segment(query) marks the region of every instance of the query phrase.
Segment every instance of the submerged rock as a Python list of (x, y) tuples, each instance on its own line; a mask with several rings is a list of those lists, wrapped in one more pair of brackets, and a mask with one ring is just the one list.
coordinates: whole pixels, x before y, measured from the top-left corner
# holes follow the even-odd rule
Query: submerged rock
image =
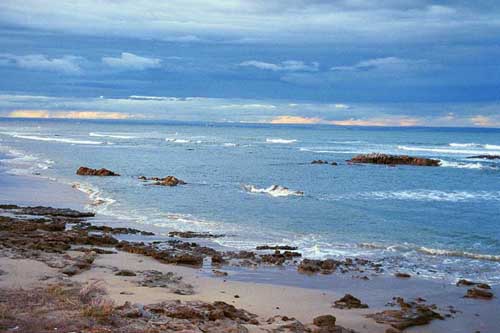
[(206, 232), (183, 231), (171, 231), (173, 232), (169, 232), (169, 237), (191, 238), (218, 238), (223, 237), (226, 235), (220, 234), (213, 234)]
[(263, 246), (258, 246), (257, 245), (256, 250), (281, 250), (294, 251), (298, 249), (299, 248), (295, 246), (283, 245), (261, 245)]
[(464, 297), (467, 298), (484, 299), (488, 300), (493, 298), (493, 293), (487, 290), (479, 288), (473, 288), (469, 289)]
[(417, 157), (413, 157), (405, 155), (392, 155), (376, 153), (370, 154), (361, 154), (354, 157), (347, 162), (354, 163), (364, 163), (375, 164), (396, 165), (400, 164), (401, 165), (430, 166), (439, 166), (440, 162), (439, 160)]
[(104, 168), (98, 169), (94, 169), (81, 166), (76, 172), (77, 175), (86, 176), (120, 176), (120, 175), (110, 170)]
[(150, 184), (152, 185), (167, 186), (171, 186), (171, 187), (179, 185), (183, 185), (187, 184), (186, 182), (173, 176), (167, 176), (163, 178), (155, 177), (148, 178), (144, 176), (140, 176), (139, 179), (145, 181), (152, 181), (154, 182)]
[(489, 160), (500, 159), (500, 155), (478, 155), (474, 156), (471, 156), (466, 158), (473, 159), (487, 159)]

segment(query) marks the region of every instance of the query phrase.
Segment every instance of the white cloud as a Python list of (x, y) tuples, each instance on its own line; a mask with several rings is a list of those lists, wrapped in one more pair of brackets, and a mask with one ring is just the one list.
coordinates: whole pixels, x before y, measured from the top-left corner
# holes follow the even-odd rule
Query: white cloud
[(40, 54), (22, 55), (0, 54), (0, 64), (5, 65), (14, 65), (20, 68), (31, 70), (36, 70), (58, 72), (66, 74), (80, 74), (82, 70), (79, 63), (83, 60), (83, 58), (70, 55), (67, 55), (60, 58), (49, 58), (48, 56)]
[(117, 69), (128, 70), (144, 70), (148, 69), (157, 68), (161, 66), (161, 60), (157, 58), (151, 58), (139, 56), (128, 52), (123, 52), (120, 57), (103, 57), (102, 60), (103, 63), (109, 66)]
[(59, 0), (56, 7), (53, 0), (1, 0), (0, 5), (0, 21), (4, 24), (44, 30), (104, 36), (119, 36), (135, 38), (151, 38), (161, 40), (179, 40), (183, 42), (196, 42), (200, 40), (236, 40), (278, 42), (286, 41), (291, 43), (339, 41), (355, 43), (376, 38), (377, 43), (420, 41), (424, 38), (439, 40), (461, 39), (465, 36), (496, 36), (500, 22), (493, 3), (487, 6), (486, 1), (467, 1), (450, 0), (444, 5), (433, 5), (431, 0), (382, 1), (350, 0), (328, 1), (324, 0), (306, 1), (302, 0), (240, 1), (174, 0), (168, 1), (146, 0), (129, 0), (113, 1), (91, 0), (79, 1)]
[(398, 57), (386, 57), (382, 58), (378, 58), (366, 60), (361, 61), (351, 66), (336, 66), (331, 68), (332, 71), (348, 72), (351, 71), (370, 71), (374, 70), (391, 71), (403, 71), (418, 70), (425, 69), (431, 67), (428, 61), (420, 59), (419, 60), (396, 58)]
[(279, 71), (298, 72), (302, 71), (303, 72), (315, 72), (319, 70), (319, 62), (313, 62), (309, 64), (305, 63), (301, 61), (290, 60), (275, 64), (276, 63), (271, 63), (253, 60), (245, 61), (239, 64), (240, 66), (245, 67), (253, 67), (264, 70)]

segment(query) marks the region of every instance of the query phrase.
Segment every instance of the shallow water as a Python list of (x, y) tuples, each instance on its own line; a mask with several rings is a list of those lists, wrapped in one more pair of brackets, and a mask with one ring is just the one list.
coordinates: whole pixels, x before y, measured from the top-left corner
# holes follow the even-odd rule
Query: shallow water
[[(422, 277), (454, 279), (465, 276), (500, 283), (500, 160), (467, 159), (471, 155), (500, 154), (500, 130), (470, 129), (407, 129), (345, 128), (329, 126), (278, 126), (239, 124), (213, 124), (124, 121), (0, 120), (0, 150), (9, 157), (1, 163), (10, 173), (35, 174), (67, 183), (78, 183), (77, 187), (90, 195), (95, 204), (87, 208), (133, 223), (146, 224), (158, 230), (195, 230), (225, 233), (228, 237), (216, 239), (221, 245), (248, 249), (263, 243), (283, 243), (297, 245), (307, 257), (321, 257), (359, 255), (382, 261), (388, 268), (419, 272)], [(427, 167), (364, 165), (349, 165), (344, 162), (356, 153), (378, 152), (432, 157), (442, 160), (442, 167)], [(141, 175), (160, 176), (175, 175), (189, 184), (174, 188), (147, 186), (136, 178)], [(119, 173), (122, 177), (96, 178), (75, 176), (75, 170), (82, 165), (99, 168), (103, 166)], [(338, 166), (309, 164), (314, 158), (339, 162)]]

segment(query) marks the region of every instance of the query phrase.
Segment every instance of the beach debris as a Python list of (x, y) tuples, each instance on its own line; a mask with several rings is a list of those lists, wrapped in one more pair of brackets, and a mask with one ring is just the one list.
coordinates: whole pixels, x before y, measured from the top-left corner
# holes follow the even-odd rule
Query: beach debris
[(104, 168), (98, 169), (93, 169), (88, 167), (80, 166), (76, 172), (77, 175), (86, 176), (120, 176), (120, 175), (110, 170)]
[(443, 320), (444, 318), (442, 315), (435, 311), (436, 307), (435, 305), (427, 305), (422, 302), (405, 302), (403, 298), (399, 297), (395, 297), (390, 305), (396, 306), (397, 304), (400, 308), (400, 310), (386, 310), (376, 313), (367, 315), (366, 317), (374, 319), (378, 323), (391, 325), (394, 329), (403, 330), (409, 327), (416, 326), (425, 325), (436, 319)]
[(350, 294), (345, 294), (345, 296), (340, 299), (336, 301), (335, 301), (333, 306), (334, 308), (343, 309), (357, 309), (368, 308), (368, 305), (363, 303), (357, 298), (353, 296)]
[(475, 288), (472, 288), (468, 289), (466, 294), (464, 297), (466, 298), (483, 299), (487, 300), (492, 299), (494, 295), (493, 294), (492, 292), (484, 289), (473, 287)]
[(414, 157), (406, 155), (392, 155), (377, 153), (372, 153), (370, 154), (362, 154), (355, 156), (350, 160), (346, 161), (352, 163), (365, 163), (374, 164), (397, 165), (403, 165), (426, 166), (440, 166), (440, 160), (418, 157)]
[(213, 234), (206, 232), (185, 231), (172, 231), (170, 232), (169, 233), (169, 237), (190, 238), (218, 238), (223, 237), (226, 235), (220, 234)]

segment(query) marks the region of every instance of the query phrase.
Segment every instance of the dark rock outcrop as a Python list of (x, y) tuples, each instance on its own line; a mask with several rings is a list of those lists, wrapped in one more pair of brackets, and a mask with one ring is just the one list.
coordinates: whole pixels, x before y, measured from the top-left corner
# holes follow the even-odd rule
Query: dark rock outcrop
[(368, 308), (368, 305), (363, 303), (357, 298), (353, 296), (350, 294), (346, 294), (345, 296), (338, 300), (334, 302), (334, 306), (333, 307), (341, 309), (357, 309)]
[(171, 186), (183, 185), (187, 184), (186, 182), (173, 176), (167, 176), (163, 178), (156, 177), (152, 177), (150, 178), (143, 176), (141, 176), (137, 178), (144, 181), (152, 181), (151, 185), (168, 186), (173, 187)]
[(299, 248), (295, 246), (283, 245), (261, 245), (263, 246), (258, 246), (257, 245), (256, 250), (281, 250), (294, 251), (298, 249)]
[(223, 237), (226, 235), (220, 234), (213, 234), (206, 232), (183, 231), (171, 231), (173, 232), (169, 232), (169, 237), (190, 238), (218, 238)]
[(377, 323), (388, 324), (399, 330), (403, 330), (409, 327), (416, 326), (425, 325), (431, 322), (432, 320), (437, 319), (443, 320), (444, 318), (442, 315), (434, 311), (435, 306), (431, 305), (426, 305), (419, 302), (405, 302), (403, 298), (398, 297), (394, 298), (395, 302), (394, 304), (399, 306), (401, 310), (386, 310), (378, 313), (367, 315), (368, 318), (374, 319)]
[(81, 166), (76, 172), (77, 175), (86, 176), (120, 176), (120, 175), (110, 170), (104, 168), (98, 169), (94, 169)]
[(426, 166), (439, 166), (440, 162), (439, 160), (417, 157), (413, 157), (405, 155), (392, 155), (376, 153), (370, 154), (361, 154), (354, 157), (347, 162), (354, 163), (365, 163), (374, 164), (397, 165), (403, 165)]
[(469, 289), (464, 297), (467, 298), (483, 299), (488, 300), (493, 298), (493, 293), (487, 290), (479, 288), (473, 288)]
[(473, 159), (486, 159), (491, 160), (500, 159), (500, 155), (478, 155), (474, 156), (471, 156), (466, 158)]

